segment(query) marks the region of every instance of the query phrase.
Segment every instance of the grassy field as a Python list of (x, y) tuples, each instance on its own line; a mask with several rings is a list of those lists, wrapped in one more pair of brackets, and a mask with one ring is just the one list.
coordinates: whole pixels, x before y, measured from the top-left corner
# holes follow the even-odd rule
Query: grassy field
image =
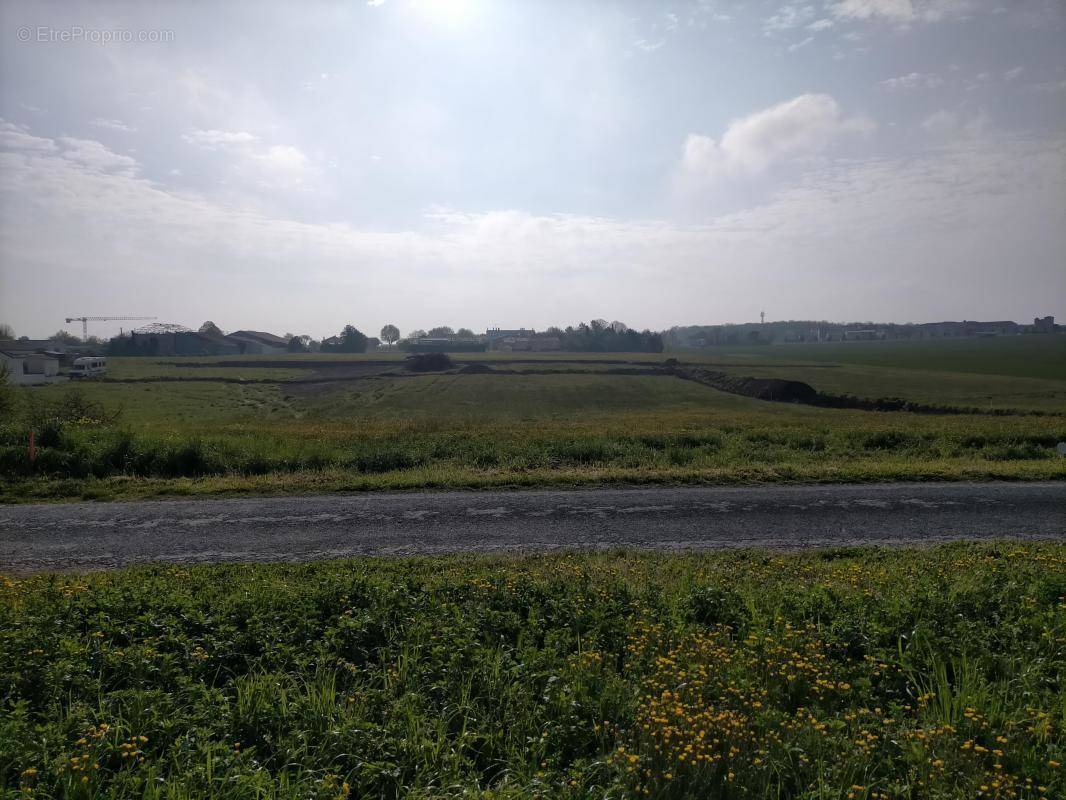
[(359, 560), (291, 566), (156, 567), (109, 573), (0, 579), (0, 794), (11, 797), (124, 798), (445, 798), (976, 798), (1057, 798), (1066, 796), (1066, 546), (1006, 543), (913, 550), (837, 550), (798, 555), (750, 552), (709, 555), (613, 554), (464, 559)]
[[(824, 392), (872, 397), (894, 396), (928, 404), (1024, 412), (999, 416), (841, 410), (754, 400), (667, 375), (614, 374), (620, 367), (640, 369), (662, 363), (663, 356), (608, 354), (545, 355), (467, 354), (458, 363), (481, 362), (508, 373), (411, 375), (403, 370), (400, 356), (209, 359), (113, 359), (109, 381), (17, 390), (16, 409), (0, 427), (0, 500), (108, 498), (224, 493), (668, 482), (847, 481), (918, 479), (1066, 479), (1066, 460), (1055, 453), (1056, 442), (1066, 440), (1066, 380), (1038, 376), (1053, 372), (1042, 360), (1066, 336), (979, 340), (992, 353), (984, 367), (1005, 370), (998, 375), (967, 371), (974, 342), (903, 343), (911, 350), (912, 368), (812, 360), (810, 345), (678, 355), (685, 361), (733, 374), (799, 379)], [(871, 361), (888, 342), (840, 346)], [(38, 428), (39, 457), (31, 469), (25, 455), (29, 428)], [(73, 389), (80, 395), (77, 411), (49, 424)], [(932, 370), (946, 361), (959, 371)], [(1031, 346), (1031, 359), (1013, 348)]]
[(700, 351), (704, 353), (721, 353), (732, 358), (764, 358), (779, 361), (826, 362), (941, 372), (957, 372), (1048, 379), (1061, 381), (1066, 380), (1066, 337), (1059, 335), (1032, 335), (986, 338), (963, 337), (931, 340), (781, 344), (770, 347), (726, 347)]

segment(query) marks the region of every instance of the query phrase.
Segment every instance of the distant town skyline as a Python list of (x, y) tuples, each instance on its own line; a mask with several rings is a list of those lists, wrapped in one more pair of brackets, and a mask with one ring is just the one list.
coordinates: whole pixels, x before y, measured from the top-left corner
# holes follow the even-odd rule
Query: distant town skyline
[[(374, 336), (382, 324), (545, 327), (604, 315), (647, 329), (774, 317), (914, 321), (1066, 317), (1066, 8), (1056, 0), (813, 0), (567, 3), (413, 0), (303, 4), (74, 2), (0, 3), (0, 319), (20, 333), (45, 337), (79, 315), (152, 316), (197, 327), (205, 318), (250, 329), (329, 336), (350, 321)], [(100, 323), (90, 334), (112, 336), (122, 323)]]
[[(511, 328), (500, 326), (488, 326), (481, 328), (443, 323), (399, 329), (401, 338), (408, 338), (412, 333), (429, 331), (436, 327), (451, 327), (453, 331), (470, 330), (478, 337), (484, 337), (495, 330), (526, 331), (540, 334), (552, 329), (564, 329), (601, 319), (609, 323), (618, 321), (637, 331), (648, 330), (662, 334), (675, 329), (775, 327), (790, 326), (825, 326), (829, 328), (842, 328), (848, 326), (871, 326), (879, 328), (896, 327), (900, 328), (962, 325), (966, 323), (1005, 323), (1018, 327), (1018, 331), (995, 331), (1004, 334), (1020, 333), (1027, 328), (1037, 328), (1033, 332), (1050, 333), (1053, 326), (1063, 324), (1055, 315), (1040, 315), (1026, 320), (1012, 320), (1002, 317), (984, 319), (964, 318), (953, 320), (892, 321), (888, 320), (834, 319), (806, 319), (794, 318), (673, 324), (660, 328), (631, 324), (624, 320), (594, 317), (565, 323)], [(215, 320), (205, 320), (197, 325), (178, 322), (156, 322), (122, 328), (126, 334), (139, 329), (158, 331), (173, 325), (194, 332), (207, 322), (214, 322), (224, 334), (260, 331), (273, 335), (289, 333), (295, 336), (309, 336), (318, 341), (338, 336), (340, 330), (319, 334), (312, 331), (256, 329), (249, 326), (230, 327)], [(15, 337), (41, 341), (46, 340), (58, 330), (37, 334), (15, 330)], [(376, 328), (362, 327), (356, 322), (349, 322), (367, 337), (377, 337), (382, 326)], [(81, 332), (67, 325), (60, 330), (80, 338)], [(90, 328), (89, 337), (105, 340), (114, 336), (96, 333)]]

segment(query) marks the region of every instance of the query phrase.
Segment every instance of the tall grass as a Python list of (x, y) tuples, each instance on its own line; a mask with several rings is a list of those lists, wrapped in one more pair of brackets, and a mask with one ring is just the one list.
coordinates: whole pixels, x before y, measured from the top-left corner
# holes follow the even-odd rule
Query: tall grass
[(358, 560), (291, 566), (154, 567), (88, 575), (43, 575), (0, 582), (0, 792), (41, 797), (561, 797), (1050, 798), (1063, 796), (1066, 755), (1066, 546), (995, 544), (894, 551), (853, 548), (794, 556), (761, 552), (675, 556), (626, 553), (466, 559)]

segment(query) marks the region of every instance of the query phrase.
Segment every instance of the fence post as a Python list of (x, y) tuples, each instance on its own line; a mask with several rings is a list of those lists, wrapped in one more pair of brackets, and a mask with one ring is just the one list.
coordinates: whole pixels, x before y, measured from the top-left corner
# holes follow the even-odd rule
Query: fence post
[(36, 456), (35, 436), (35, 432), (32, 428), (30, 431), (29, 438), (28, 457), (31, 464), (35, 462)]

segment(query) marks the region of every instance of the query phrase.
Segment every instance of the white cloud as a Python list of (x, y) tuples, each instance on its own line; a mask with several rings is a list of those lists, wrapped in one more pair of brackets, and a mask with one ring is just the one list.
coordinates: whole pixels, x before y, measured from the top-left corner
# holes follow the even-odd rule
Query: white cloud
[(944, 79), (937, 74), (913, 72), (905, 75), (881, 81), (878, 85), (890, 91), (912, 90), (921, 88), (930, 89), (944, 85)]
[(792, 3), (781, 6), (776, 13), (767, 19), (764, 24), (764, 31), (782, 31), (803, 26), (813, 19), (817, 12), (813, 5), (796, 3)]
[(207, 149), (217, 149), (232, 146), (243, 146), (255, 143), (259, 139), (251, 133), (244, 131), (233, 131), (195, 129), (181, 135), (181, 139), (190, 144)]
[(58, 148), (53, 140), (34, 136), (29, 133), (26, 127), (0, 120), (0, 148), (20, 151), (31, 150), (46, 152), (56, 151)]
[(246, 131), (205, 130), (196, 129), (183, 134), (182, 139), (190, 144), (211, 151), (223, 151), (231, 157), (231, 169), (240, 182), (264, 188), (295, 188), (305, 183), (312, 171), (311, 160), (297, 147), (286, 144), (264, 145), (258, 136)]
[(827, 18), (821, 18), (807, 25), (807, 29), (816, 32), (824, 31), (833, 27), (835, 22)]
[(1053, 94), (1062, 92), (1066, 92), (1066, 80), (1050, 81), (1031, 84), (1028, 88), (1029, 91), (1040, 94)]
[(135, 175), (138, 170), (138, 164), (133, 158), (115, 153), (102, 144), (96, 141), (67, 137), (61, 137), (57, 140), (61, 146), (63, 158), (89, 170), (97, 172), (113, 173), (129, 176)]
[(89, 124), (95, 127), (113, 130), (123, 132), (136, 132), (136, 128), (127, 125), (119, 120), (97, 118), (90, 121)]
[(836, 101), (827, 94), (805, 94), (793, 99), (731, 122), (720, 141), (700, 134), (690, 134), (684, 143), (682, 163), (689, 172), (710, 178), (735, 177), (762, 173), (773, 164), (785, 159), (819, 152), (841, 137), (851, 134), (871, 132), (875, 127), (872, 121), (863, 117), (845, 117)]
[(308, 166), (309, 160), (305, 154), (297, 148), (289, 145), (273, 145), (264, 152), (255, 156), (259, 160), (276, 168), (286, 170), (300, 170)]
[(1024, 67), (1020, 65), (1008, 70), (1003, 73), (1003, 77), (1005, 81), (1012, 81), (1021, 76), (1024, 71)]
[(687, 226), (668, 221), (499, 210), (476, 213), (438, 209), (417, 230), (371, 231), (346, 224), (307, 223), (168, 189), (144, 178), (136, 169), (112, 169), (129, 161), (95, 142), (42, 139), (54, 144), (0, 152), (0, 171), (19, 196), (0, 203), (0, 263), (23, 265), (4, 275), (11, 290), (0, 296), (0, 314), (20, 330), (39, 328), (41, 310), (14, 305), (34, 283), (56, 280), (49, 304), (102, 303), (120, 293), (149, 313), (188, 324), (221, 316), (235, 326), (332, 334), (348, 321), (373, 330), (388, 320), (413, 328), (447, 308), (455, 321), (476, 326), (511, 318), (567, 323), (588, 315), (587, 297), (599, 297), (619, 318), (656, 327), (678, 322), (734, 318), (760, 296), (790, 315), (875, 317), (893, 300), (914, 319), (958, 315), (1033, 316), (1029, 306), (1066, 291), (1060, 260), (1066, 229), (1058, 197), (1065, 191), (1066, 153), (1063, 141), (974, 140), (923, 157), (835, 163), (809, 171), (796, 186), (777, 193), (760, 206)]
[(987, 129), (989, 122), (987, 112), (983, 109), (969, 114), (941, 109), (928, 116), (922, 123), (922, 128), (929, 134), (939, 138), (953, 140), (963, 138), (975, 138), (981, 136)]
[(810, 36), (798, 42), (792, 44), (788, 46), (788, 52), (795, 52), (804, 47), (810, 44), (814, 41), (814, 37)]
[(974, 10), (973, 0), (840, 0), (831, 5), (830, 10), (833, 15), (842, 19), (881, 21), (905, 25), (916, 22), (934, 22), (965, 16)]

